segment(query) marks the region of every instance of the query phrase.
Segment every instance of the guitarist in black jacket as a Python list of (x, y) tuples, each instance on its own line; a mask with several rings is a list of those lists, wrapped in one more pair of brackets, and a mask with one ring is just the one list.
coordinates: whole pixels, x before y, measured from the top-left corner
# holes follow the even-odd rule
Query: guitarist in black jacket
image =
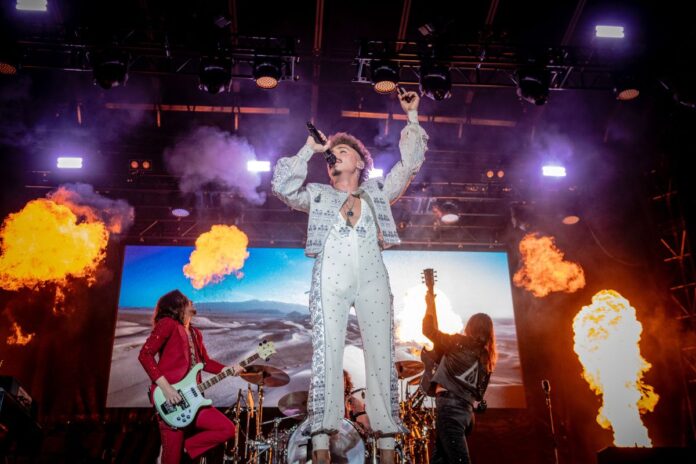
[(480, 402), (479, 409), (485, 404), (483, 397), (497, 358), (493, 325), (491, 318), (483, 313), (474, 314), (468, 321), (463, 334), (445, 334), (438, 329), (434, 294), (430, 288), (426, 295), (427, 308), (422, 324), (423, 334), (434, 343), (434, 354), (441, 357), (429, 385), (424, 388), (435, 392), (437, 413), (436, 424), (437, 437), (435, 450), (431, 459), (430, 464), (442, 464), (471, 463), (465, 435), (473, 426), (475, 402)]

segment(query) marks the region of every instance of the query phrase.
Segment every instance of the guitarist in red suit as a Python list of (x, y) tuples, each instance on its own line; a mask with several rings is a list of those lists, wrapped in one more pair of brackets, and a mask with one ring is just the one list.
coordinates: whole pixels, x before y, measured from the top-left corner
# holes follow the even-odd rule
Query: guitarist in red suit
[(429, 355), (440, 355), (439, 364), (432, 377), (424, 388), (426, 392), (434, 390), (436, 398), (436, 428), (437, 436), (435, 450), (429, 464), (450, 464), (471, 462), (465, 435), (473, 426), (475, 402), (482, 402), (478, 410), (483, 410), (483, 397), (497, 359), (493, 323), (490, 317), (483, 313), (474, 314), (468, 321), (463, 334), (446, 334), (438, 330), (434, 293), (430, 290), (426, 294), (427, 309), (422, 324), (423, 334), (434, 343), (434, 353)]
[[(171, 386), (184, 378), (190, 369), (199, 362), (204, 363), (204, 371), (215, 374), (226, 368), (220, 363), (210, 358), (203, 343), (201, 332), (189, 324), (196, 311), (191, 301), (177, 289), (164, 295), (158, 300), (154, 313), (154, 329), (142, 347), (138, 358), (153, 383), (150, 390), (150, 398), (155, 387), (159, 386), (163, 391), (166, 398), (172, 405), (182, 401), (181, 395)], [(181, 429), (171, 427), (158, 416), (162, 447), (161, 464), (180, 464), (183, 449), (193, 460), (206, 451), (232, 438), (235, 432), (234, 424), (218, 410), (212, 407), (205, 407), (199, 411), (194, 423), (189, 428)], [(234, 366), (235, 375), (243, 370), (240, 366)]]

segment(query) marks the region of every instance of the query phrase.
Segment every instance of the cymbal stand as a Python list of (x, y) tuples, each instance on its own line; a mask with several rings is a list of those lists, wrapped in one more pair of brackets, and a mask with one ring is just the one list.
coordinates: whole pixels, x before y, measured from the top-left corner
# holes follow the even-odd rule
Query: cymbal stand
[[(245, 439), (244, 458), (244, 462), (248, 462), (247, 457), (249, 454), (249, 447), (251, 446), (249, 438), (250, 437), (249, 433), (250, 425), (250, 418), (254, 415), (255, 407), (254, 405), (248, 405), (247, 410), (246, 422), (245, 433), (246, 441)], [(251, 388), (251, 386), (248, 382), (247, 387), (247, 397), (252, 397), (253, 399)]]
[[(223, 463), (230, 462), (234, 464), (238, 464), (242, 461), (240, 460), (239, 445), (240, 421), (242, 395), (242, 390), (239, 388), (237, 401), (234, 407), (235, 411), (233, 422), (235, 426), (234, 443), (231, 456), (228, 452), (228, 442), (225, 443), (225, 451), (223, 457)], [(229, 412), (229, 408), (226, 412)]]

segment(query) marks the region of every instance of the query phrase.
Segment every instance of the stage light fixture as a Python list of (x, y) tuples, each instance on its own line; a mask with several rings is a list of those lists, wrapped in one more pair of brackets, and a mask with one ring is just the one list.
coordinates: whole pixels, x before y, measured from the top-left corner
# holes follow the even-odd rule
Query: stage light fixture
[(2, 40), (0, 43), (0, 74), (5, 75), (13, 75), (17, 74), (19, 68), (20, 54), (17, 45), (13, 42)]
[(614, 84), (613, 91), (617, 100), (624, 101), (633, 100), (639, 96), (640, 92), (637, 80), (632, 74), (624, 73), (613, 75)]
[(56, 167), (60, 169), (81, 169), (83, 166), (83, 157), (57, 157)]
[(497, 171), (497, 177), (500, 179), (502, 179), (505, 175), (504, 169), (503, 171), (502, 169)]
[(373, 60), (370, 65), (371, 76), (374, 89), (377, 93), (386, 94), (393, 92), (396, 88), (399, 81), (399, 67), (397, 63), (389, 60)]
[(174, 208), (170, 211), (172, 215), (178, 218), (184, 218), (189, 216), (190, 215), (190, 211), (184, 208)]
[(580, 216), (573, 214), (568, 214), (563, 217), (562, 222), (565, 225), (573, 225), (577, 224), (580, 220)]
[(213, 57), (202, 57), (199, 69), (199, 89), (207, 92), (211, 94), (217, 94), (227, 90), (232, 78), (231, 70), (232, 64), (230, 59), (215, 56)]
[(131, 169), (136, 170), (140, 168), (140, 162), (137, 160), (131, 160), (129, 164), (130, 168)]
[(95, 53), (92, 57), (93, 74), (95, 83), (106, 90), (119, 86), (123, 86), (127, 82), (128, 76), (129, 57), (128, 53), (112, 49), (107, 49)]
[(420, 67), (420, 93), (436, 101), (441, 101), (451, 97), (451, 75), (448, 67), (444, 65), (427, 62)]
[(47, 0), (16, 0), (16, 10), (22, 11), (47, 12)]
[(624, 28), (623, 26), (603, 25), (595, 25), (595, 36), (598, 38), (618, 38), (622, 39), (625, 37)]
[(492, 179), (493, 178), (495, 174), (493, 170), (487, 170), (485, 174), (488, 179)]
[(459, 209), (456, 204), (451, 201), (446, 201), (442, 202), (437, 202), (432, 208), (433, 213), (435, 216), (442, 224), (449, 225), (457, 223), (459, 220)]
[(141, 163), (141, 168), (144, 170), (151, 170), (152, 168), (152, 164), (150, 160), (143, 160)]
[(263, 57), (258, 57), (254, 60), (253, 69), (253, 77), (258, 87), (264, 89), (271, 89), (276, 88), (282, 76), (281, 63), (278, 58)]
[(547, 102), (549, 94), (550, 74), (548, 70), (540, 67), (529, 67), (525, 68), (520, 68), (517, 72), (517, 95), (522, 99), (536, 105), (543, 105)]
[(270, 161), (253, 160), (249, 160), (247, 163), (247, 170), (250, 172), (270, 172), (271, 168)]
[(565, 167), (556, 165), (546, 165), (542, 167), (542, 172), (543, 176), (548, 177), (566, 177), (566, 171)]

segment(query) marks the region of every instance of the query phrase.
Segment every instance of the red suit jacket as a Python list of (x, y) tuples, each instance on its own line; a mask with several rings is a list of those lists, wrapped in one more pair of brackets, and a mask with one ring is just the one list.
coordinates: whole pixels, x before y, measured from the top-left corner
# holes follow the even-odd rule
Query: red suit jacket
[[(164, 317), (157, 322), (152, 332), (145, 342), (140, 351), (138, 359), (153, 383), (151, 390), (155, 387), (154, 381), (163, 375), (169, 383), (173, 384), (182, 380), (189, 370), (191, 365), (188, 338), (184, 326), (172, 318)], [(201, 333), (198, 329), (190, 327), (197, 350), (200, 362), (204, 363), (204, 371), (214, 374), (219, 373), (224, 368), (222, 364), (210, 358), (203, 342)], [(159, 361), (154, 358), (158, 353)]]

